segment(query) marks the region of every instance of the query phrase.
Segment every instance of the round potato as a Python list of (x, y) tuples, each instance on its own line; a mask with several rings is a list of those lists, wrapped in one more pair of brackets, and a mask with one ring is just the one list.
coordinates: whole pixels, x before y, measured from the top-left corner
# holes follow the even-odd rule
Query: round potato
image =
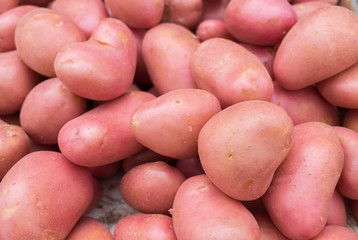
[(197, 26), (196, 30), (196, 34), (201, 42), (213, 38), (224, 38), (226, 39), (233, 40), (232, 36), (227, 30), (224, 22), (216, 19), (206, 19), (208, 20), (204, 20)]

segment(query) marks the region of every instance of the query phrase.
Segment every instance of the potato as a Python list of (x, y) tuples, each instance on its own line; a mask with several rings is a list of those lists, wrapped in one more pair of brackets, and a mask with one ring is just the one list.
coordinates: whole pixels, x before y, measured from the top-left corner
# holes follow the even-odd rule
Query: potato
[(168, 216), (160, 214), (150, 214), (139, 213), (135, 214), (129, 215), (119, 220), (115, 227), (114, 234), (114, 240), (123, 240), (136, 238), (140, 239), (140, 238), (148, 240), (175, 240), (177, 239), (173, 230), (172, 219)]
[(351, 66), (358, 61), (358, 51), (353, 50), (352, 46), (357, 46), (358, 32), (358, 17), (351, 11), (343, 7), (337, 6), (330, 6), (319, 9), (312, 14), (297, 22), (287, 34), (279, 46), (274, 61), (274, 72), (275, 78), (281, 87), (291, 90), (295, 90), (303, 88), (328, 78), (338, 73)]
[(29, 11), (34, 9), (35, 7), (36, 6), (26, 5), (25, 6), (21, 6), (15, 7), (1, 14), (0, 15), (0, 52), (2, 52), (11, 51), (16, 49), (15, 45), (15, 41), (14, 38), (16, 26), (19, 20), (23, 15)]
[(320, 94), (330, 103), (336, 106), (344, 108), (348, 108), (357, 109), (358, 107), (358, 98), (357, 94), (358, 88), (358, 63), (357, 63), (345, 70), (331, 77), (317, 83), (316, 86)]
[(215, 19), (219, 20), (224, 21), (224, 17), (226, 8), (229, 3), (232, 0), (203, 0), (203, 11), (201, 21), (209, 19)]
[(310, 1), (292, 4), (292, 8), (293, 8), (296, 14), (297, 18), (297, 20), (299, 20), (310, 14), (314, 11), (320, 8), (324, 7), (331, 6), (331, 4), (327, 2), (321, 0), (319, 1)]
[(223, 21), (215, 19), (206, 19), (208, 20), (204, 20), (197, 26), (196, 30), (196, 34), (201, 42), (212, 38), (224, 38), (226, 39), (233, 40), (233, 38), (226, 28), (225, 24)]
[(58, 13), (71, 19), (85, 34), (87, 38), (91, 35), (95, 28), (99, 25), (100, 21), (108, 16), (106, 8), (104, 4), (101, 0), (77, 0), (74, 2), (70, 0), (55, 0), (51, 5), (51, 9)]
[(24, 156), (30, 152), (30, 139), (23, 129), (19, 126), (8, 124), (0, 119), (0, 181), (13, 165)]
[(58, 136), (58, 144), (61, 151), (69, 160), (79, 165), (91, 167), (101, 166), (121, 160), (134, 154), (142, 150), (143, 146), (137, 142), (131, 129), (130, 120), (136, 109), (143, 103), (156, 97), (148, 93), (139, 91), (132, 91), (116, 99), (106, 102), (67, 122), (61, 129)]
[(24, 239), (65, 239), (73, 227), (88, 207), (93, 197), (93, 192), (92, 177), (89, 171), (85, 168), (77, 166), (66, 159), (61, 153), (46, 151), (29, 153), (18, 161), (8, 172), (0, 183), (0, 223), (2, 227), (0, 234), (1, 239), (21, 240)]
[(259, 227), (254, 217), (242, 204), (242, 203), (231, 198), (226, 195), (221, 191), (209, 180), (207, 176), (203, 174), (188, 178), (179, 188), (174, 200), (172, 211), (173, 223), (175, 233), (178, 240), (205, 240), (210, 239), (223, 240), (232, 239), (259, 240)]
[(39, 143), (49, 145), (57, 144), (58, 134), (63, 125), (84, 113), (87, 109), (86, 99), (78, 96), (73, 93), (57, 78), (51, 78), (38, 84), (29, 92), (24, 101), (20, 113), (20, 119), (21, 125), (27, 134), (34, 140)]
[(245, 201), (253, 200), (262, 196), (270, 185), (274, 173), (286, 156), (291, 144), (293, 131), (293, 125), (292, 121), (287, 114), (281, 107), (269, 102), (257, 100), (252, 100), (235, 104), (223, 110), (210, 119), (204, 126), (200, 132), (198, 140), (198, 147), (199, 157), (205, 172), (210, 180), (222, 191), (226, 194), (235, 199)]
[(128, 27), (122, 22), (113, 18), (104, 18), (93, 32), (90, 38), (87, 42), (80, 42), (68, 45), (61, 49), (57, 55), (54, 64), (55, 71), (59, 79), (73, 92), (82, 97), (94, 100), (110, 100), (118, 97), (126, 92), (133, 82), (136, 64), (136, 45), (134, 36)]
[(177, 168), (173, 167), (162, 161), (156, 161), (142, 164), (131, 169), (122, 176), (119, 186), (119, 188), (121, 195), (126, 203), (133, 208), (141, 212), (146, 213), (168, 214), (169, 210), (172, 206), (175, 195), (179, 187), (186, 178)]
[(314, 240), (342, 240), (340, 239), (358, 240), (358, 236), (356, 232), (353, 231), (353, 230), (343, 226), (327, 226), (315, 237), (311, 239)]
[(345, 201), (341, 193), (336, 189), (335, 189), (334, 193), (333, 193), (329, 208), (329, 214), (327, 220), (326, 225), (334, 225), (347, 226), (347, 213), (346, 215), (347, 210), (345, 205)]
[(90, 213), (95, 207), (99, 205), (100, 204), (98, 204), (102, 197), (103, 192), (104, 190), (101, 182), (95, 177), (93, 177), (92, 180), (93, 191), (93, 195), (92, 199), (85, 212), (82, 216), (84, 216)]
[(129, 1), (123, 0), (103, 0), (112, 16), (122, 21), (130, 27), (140, 29), (146, 29), (154, 26), (158, 24), (161, 20), (164, 8), (164, 0), (133, 0)]
[[(280, 43), (286, 34), (297, 21), (296, 15), (291, 5), (285, 0), (267, 0), (263, 1), (259, 0), (232, 0), (226, 8), (224, 21), (228, 30), (236, 39), (240, 41), (257, 45), (271, 46)], [(265, 11), (259, 11), (259, 9), (265, 9)]]
[(27, 4), (34, 5), (42, 7), (45, 7), (49, 5), (53, 0), (19, 0), (20, 4), (25, 5)]
[(202, 174), (206, 174), (205, 173), (203, 169), (199, 158), (197, 156), (194, 157), (186, 159), (180, 159), (176, 161), (175, 167), (181, 171), (184, 175), (187, 178), (198, 175)]
[(347, 109), (344, 114), (342, 125), (342, 126), (358, 132), (358, 109)]
[(43, 78), (28, 67), (25, 64), (21, 59), (17, 51), (13, 50), (8, 52), (0, 53), (0, 94), (1, 98), (0, 105), (0, 115), (8, 115), (12, 114), (17, 113), (20, 109), (26, 96), (37, 83)]
[(9, 10), (18, 6), (19, 2), (19, 0), (3, 0), (1, 5), (0, 8), (0, 14), (1, 14)]
[(331, 125), (340, 125), (340, 114), (336, 106), (333, 105), (326, 101), (320, 94), (315, 87), (311, 86), (296, 90), (288, 90), (281, 87), (279, 85), (275, 80), (274, 83), (274, 92), (270, 101), (284, 108), (293, 121), (294, 125), (297, 125), (306, 122), (310, 122), (314, 121), (321, 122)]
[(252, 53), (237, 43), (226, 39), (218, 38), (213, 38), (205, 41), (201, 43), (199, 48), (195, 52), (192, 61), (191, 67), (194, 80), (198, 87), (208, 91), (215, 95), (219, 100), (223, 108), (242, 101), (249, 100), (270, 100), (273, 92), (273, 86), (271, 78), (261, 61)]
[(197, 149), (197, 141), (199, 132), (203, 125), (214, 115), (221, 110), (219, 102), (215, 96), (205, 90), (195, 89), (178, 89), (166, 93), (138, 107), (131, 119), (131, 128), (136, 139), (146, 147), (162, 155), (178, 159), (183, 159), (196, 156), (198, 154)]
[(323, 2), (328, 3), (332, 5), (336, 5), (338, 2), (338, 0), (292, 0), (293, 5), (294, 4), (299, 3), (314, 2)]
[(117, 162), (110, 163), (105, 165), (94, 167), (89, 167), (90, 172), (91, 170), (92, 175), (98, 178), (107, 178), (113, 176), (118, 172), (121, 167), (121, 161), (117, 161)]
[(172, 90), (186, 88), (196, 88), (191, 72), (190, 64), (194, 52), (199, 45), (199, 40), (194, 34), (184, 27), (180, 25), (172, 23), (161, 23), (150, 29), (146, 33), (143, 39), (142, 48), (143, 59), (153, 84), (161, 95), (162, 94)]
[(273, 222), (280, 231), (287, 237), (291, 239), (310, 239), (317, 235), (322, 230), (326, 223), (330, 210), (329, 208), (332, 196), (342, 171), (344, 158), (343, 151), (338, 138), (333, 128), (329, 125), (319, 122), (308, 122), (294, 126), (293, 140), (292, 145), (285, 159), (276, 171), (271, 184), (267, 191), (263, 197), (263, 201), (270, 216)]
[(194, 29), (198, 25), (202, 15), (203, 9), (203, 0), (164, 0), (165, 4), (164, 10), (162, 18), (162, 22), (170, 22), (178, 24), (183, 26), (189, 29)]
[(252, 214), (253, 214), (259, 226), (260, 232), (260, 240), (290, 240), (282, 234), (272, 222), (269, 215), (268, 215), (266, 211), (256, 211), (254, 210)]
[(93, 239), (100, 240), (112, 240), (114, 239), (111, 233), (107, 227), (105, 225), (95, 218), (86, 216), (81, 218), (74, 227), (71, 232), (66, 238), (66, 240), (95, 240)]
[(54, 62), (56, 55), (61, 48), (70, 43), (83, 41), (86, 39), (84, 34), (73, 22), (59, 14), (47, 8), (37, 8), (28, 12), (20, 18), (20, 19), (15, 30), (15, 46), (19, 53), (21, 58), (30, 68), (39, 73), (48, 77), (55, 77)]

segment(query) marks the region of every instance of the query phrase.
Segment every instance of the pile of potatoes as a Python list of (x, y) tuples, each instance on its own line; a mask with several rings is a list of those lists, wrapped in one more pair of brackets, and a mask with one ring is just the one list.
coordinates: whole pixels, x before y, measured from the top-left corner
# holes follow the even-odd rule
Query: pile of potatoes
[[(347, 225), (347, 210), (358, 220), (358, 15), (335, 0), (118, 0), (2, 0), (0, 10), (0, 240), (122, 240), (126, 239), (169, 240), (240, 240), (292, 239), (297, 240), (358, 240), (358, 234)], [(112, 233), (100, 220), (87, 216), (101, 198), (103, 189), (101, 181), (117, 174), (122, 175), (115, 190), (119, 191), (125, 202), (138, 212), (120, 219)]]

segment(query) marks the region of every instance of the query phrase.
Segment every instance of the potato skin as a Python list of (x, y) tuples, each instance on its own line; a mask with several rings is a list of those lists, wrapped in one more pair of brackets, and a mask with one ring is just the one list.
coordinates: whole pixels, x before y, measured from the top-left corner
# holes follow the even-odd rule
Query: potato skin
[(195, 52), (192, 60), (191, 67), (194, 80), (198, 87), (208, 91), (215, 95), (220, 101), (222, 109), (236, 103), (247, 100), (270, 100), (273, 92), (273, 87), (271, 77), (262, 63), (255, 55), (237, 43), (226, 39), (218, 38), (214, 38), (202, 42)]
[(100, 240), (112, 240), (114, 239), (111, 233), (107, 227), (102, 223), (96, 219), (95, 218), (86, 216), (87, 217), (82, 217), (76, 224), (69, 235), (66, 238), (66, 240), (95, 240), (93, 239)]
[(319, 0), (321, 1), (309, 1), (305, 2), (297, 3), (292, 4), (292, 7), (296, 14), (297, 18), (297, 20), (299, 20), (310, 14), (314, 11), (320, 8), (330, 6), (333, 4)]
[(224, 22), (216, 19), (208, 19), (200, 22), (196, 29), (196, 34), (201, 42), (213, 38), (223, 38), (231, 40), (233, 40), (232, 36), (227, 30)]
[(28, 154), (17, 162), (9, 171), (0, 183), (0, 223), (2, 227), (0, 234), (1, 239), (21, 240), (26, 238), (31, 239), (46, 239), (50, 240), (63, 239), (67, 236), (80, 217), (84, 213), (92, 199), (93, 193), (92, 177), (89, 171), (70, 162), (61, 154), (57, 152), (43, 151)]
[(358, 46), (358, 18), (353, 12), (346, 8), (338, 6), (330, 6), (319, 9), (312, 14), (297, 22), (286, 35), (279, 46), (274, 61), (274, 73), (276, 81), (284, 88), (291, 90), (297, 90), (313, 84), (332, 76), (351, 66), (358, 61), (358, 51), (353, 50), (351, 46)]
[(259, 226), (260, 232), (260, 240), (290, 240), (282, 234), (273, 223), (270, 218), (270, 217), (266, 211), (256, 211), (254, 210), (252, 214), (253, 214)]
[(344, 115), (343, 119), (342, 126), (358, 132), (358, 109), (347, 109), (347, 110)]
[(144, 104), (138, 108), (132, 117), (131, 122), (131, 128), (136, 139), (142, 144), (148, 148), (162, 155), (178, 159), (182, 159), (197, 156), (197, 141), (200, 130), (203, 126), (210, 118), (221, 110), (219, 102), (215, 96), (205, 90), (197, 89), (178, 89), (166, 93), (160, 96), (155, 99)]
[(347, 227), (343, 226), (325, 226), (323, 230), (316, 236), (311, 240), (338, 240), (345, 239), (354, 240), (358, 240), (358, 236), (357, 233)]
[(334, 225), (347, 226), (347, 210), (345, 204), (345, 200), (342, 194), (336, 188), (332, 196), (331, 202), (330, 202), (328, 219), (327, 220), (326, 225)]
[(344, 158), (342, 148), (333, 127), (321, 122), (309, 122), (301, 124), (295, 126), (292, 145), (285, 159), (276, 171), (271, 184), (267, 191), (263, 197), (264, 204), (272, 220), (279, 230), (286, 236), (291, 239), (310, 239), (315, 236), (322, 230), (326, 223), (329, 213), (329, 206), (340, 175), (342, 171)]
[(293, 131), (293, 125), (292, 121), (284, 110), (280, 107), (270, 102), (256, 100), (252, 100), (235, 104), (223, 110), (210, 119), (204, 126), (200, 132), (198, 140), (198, 145), (199, 157), (205, 172), (210, 180), (222, 191), (234, 199), (245, 201), (254, 200), (262, 196), (269, 186), (275, 171), (285, 158), (291, 144)]
[(0, 14), (1, 14), (18, 6), (19, 2), (19, 0), (5, 0), (3, 1), (2, 2), (2, 3), (0, 7)]
[(221, 240), (234, 239), (259, 240), (259, 228), (257, 222), (251, 213), (243, 206), (241, 202), (235, 200), (229, 197), (219, 190), (208, 178), (205, 174), (190, 177), (180, 186), (174, 200), (172, 212), (174, 230), (178, 240), (201, 240), (214, 239)]

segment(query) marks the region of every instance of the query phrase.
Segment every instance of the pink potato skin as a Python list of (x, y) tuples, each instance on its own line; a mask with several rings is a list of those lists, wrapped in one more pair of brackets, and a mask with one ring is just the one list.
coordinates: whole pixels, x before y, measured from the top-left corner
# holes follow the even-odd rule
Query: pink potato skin
[(121, 195), (127, 204), (138, 211), (145, 213), (167, 214), (173, 203), (176, 192), (182, 183), (186, 178), (178, 169), (162, 161), (157, 161), (155, 162), (145, 163), (133, 168), (124, 174), (119, 184), (119, 188)]
[(319, 93), (315, 87), (311, 86), (306, 87), (298, 90), (287, 90), (279, 86), (275, 80), (274, 83), (274, 92), (270, 101), (284, 108), (289, 115), (293, 121), (294, 125), (297, 125), (305, 122), (309, 122), (316, 121), (325, 123), (332, 126), (336, 125), (340, 125), (340, 114), (336, 106), (333, 105), (326, 101)]
[(174, 200), (172, 211), (173, 224), (175, 233), (178, 240), (203, 240), (212, 239), (221, 240), (234, 239), (259, 240), (259, 227), (257, 222), (251, 213), (246, 209), (242, 203), (229, 197), (222, 192), (208, 179), (206, 175), (202, 174), (189, 178), (180, 186)]
[(196, 29), (196, 34), (201, 42), (213, 38), (223, 38), (231, 40), (233, 40), (232, 36), (227, 30), (224, 22), (220, 20), (214, 19), (208, 19), (201, 22), (200, 22)]
[(58, 78), (52, 78), (47, 80), (43, 81), (38, 84), (29, 92), (24, 101), (20, 111), (20, 123), (23, 128), (30, 136), (34, 140), (39, 143), (47, 145), (53, 145), (57, 144), (58, 133), (65, 123), (83, 114), (87, 109), (86, 99), (80, 97), (71, 92)]
[(132, 91), (116, 99), (104, 103), (90, 110), (78, 117), (73, 119), (65, 124), (61, 129), (59, 133), (58, 140), (59, 147), (62, 153), (71, 161), (82, 166), (92, 167), (101, 166), (124, 159), (142, 150), (143, 146), (135, 139), (130, 126), (130, 119), (137, 108), (143, 103), (156, 97), (148, 93), (140, 91)]
[(295, 239), (299, 240), (310, 239), (318, 234), (326, 224), (330, 209), (329, 209), (332, 196), (342, 171), (344, 158), (343, 151), (338, 138), (333, 128), (329, 125), (319, 122), (309, 122), (294, 126), (293, 142), (286, 158), (276, 171), (271, 184), (267, 191), (263, 197), (264, 204), (272, 220), (278, 229), (286, 236), (291, 239)]
[(298, 20), (302, 19), (310, 14), (314, 11), (320, 8), (324, 7), (331, 6), (331, 4), (323, 1), (322, 0), (318, 1), (314, 1), (310, 0), (310, 1), (292, 4), (292, 8), (293, 8), (296, 14)]
[(18, 6), (19, 2), (19, 0), (4, 0), (1, 2), (0, 9), (0, 14), (1, 14)]
[(107, 178), (113, 176), (118, 172), (121, 167), (121, 165), (122, 161), (118, 161), (116, 162), (110, 163), (105, 165), (94, 167), (89, 167), (90, 172), (91, 170), (92, 175), (98, 178)]
[(145, 29), (153, 27), (159, 23), (162, 17), (163, 12), (164, 8), (164, 0), (133, 0), (129, 1), (123, 0), (104, 0), (107, 7), (112, 16), (122, 21), (130, 27), (140, 29)]
[(284, 110), (280, 107), (267, 101), (251, 100), (235, 104), (223, 110), (211, 118), (204, 126), (200, 132), (198, 140), (198, 147), (199, 157), (204, 170), (209, 179), (224, 193), (237, 200), (248, 201), (257, 199), (265, 193), (271, 182), (273, 175), (286, 156), (291, 144), (293, 131), (293, 125), (292, 121)]
[(237, 43), (226, 39), (218, 38), (214, 38), (202, 42), (195, 52), (191, 64), (192, 73), (194, 80), (199, 88), (209, 91), (217, 97), (221, 103), (222, 109), (236, 103), (247, 100), (270, 100), (273, 92), (273, 84), (270, 76), (263, 64), (254, 54)]
[(215, 19), (219, 20), (224, 21), (224, 17), (226, 8), (229, 3), (232, 0), (203, 0), (203, 11), (202, 15), (201, 20), (200, 22), (204, 20), (211, 19)]
[(358, 109), (348, 109), (345, 113), (343, 119), (342, 126), (358, 132)]
[(68, 234), (89, 205), (93, 196), (92, 177), (90, 173), (86, 168), (80, 167), (70, 162), (61, 154), (57, 152), (45, 151), (41, 151), (28, 154), (18, 161), (9, 171), (0, 183), (0, 223), (2, 227), (0, 234), (1, 239), (21, 240), (24, 239), (45, 239), (49, 240), (64, 239)]
[(180, 25), (172, 23), (161, 23), (150, 29), (146, 33), (143, 39), (142, 48), (143, 59), (153, 84), (160, 94), (162, 94), (176, 89), (191, 88), (196, 88), (196, 85), (192, 76), (190, 67), (193, 54), (199, 45), (198, 37), (184, 27)]
[[(263, 1), (259, 0), (232, 0), (226, 8), (224, 21), (228, 30), (237, 40), (255, 45), (272, 46), (280, 43), (286, 34), (297, 21), (296, 15), (291, 5), (285, 0), (267, 0)], [(257, 9), (265, 9), (265, 11), (260, 11)]]
[(175, 167), (181, 171), (184, 175), (187, 178), (198, 175), (202, 174), (206, 174), (205, 173), (203, 169), (199, 158), (197, 156), (194, 157), (186, 159), (180, 159), (176, 161)]
[(199, 89), (178, 89), (166, 93), (138, 107), (131, 120), (131, 128), (137, 140), (146, 147), (162, 155), (177, 159), (182, 159), (197, 156), (197, 141), (199, 133), (204, 124), (213, 116), (221, 110), (220, 104), (217, 98), (207, 91)]
[(144, 238), (147, 240), (175, 240), (177, 239), (173, 230), (173, 225), (172, 220), (169, 216), (160, 214), (151, 214), (138, 213), (129, 215), (119, 220), (115, 227), (114, 234), (114, 240), (123, 240), (132, 239), (134, 235), (137, 238)]
[(55, 77), (54, 62), (55, 58), (60, 49), (69, 43), (80, 42), (86, 40), (84, 33), (70, 20), (51, 10), (46, 8), (36, 8), (23, 15), (18, 22), (15, 32), (15, 45), (22, 59), (30, 68), (39, 73), (48, 77)]
[(332, 5), (336, 5), (337, 4), (339, 0), (292, 0), (292, 2), (291, 0), (292, 4), (302, 3), (311, 2), (322, 2), (327, 3)]
[(112, 240), (114, 239), (111, 233), (107, 227), (102, 223), (96, 219), (95, 218), (86, 216), (81, 218), (74, 227), (71, 232), (66, 238), (66, 240)]
[(16, 49), (15, 45), (15, 41), (14, 38), (16, 26), (19, 20), (23, 15), (29, 11), (37, 7), (30, 5), (26, 5), (24, 6), (19, 6), (11, 9), (1, 14), (0, 15), (0, 52), (4, 52), (11, 51)]
[(1, 98), (0, 105), (0, 115), (8, 115), (16, 113), (20, 110), (26, 95), (30, 92), (32, 88), (42, 80), (42, 77), (29, 68), (25, 64), (21, 59), (17, 51), (11, 51), (0, 53), (0, 94)]
[(358, 60), (358, 51), (353, 50), (351, 46), (358, 46), (358, 18), (353, 12), (346, 8), (338, 6), (330, 6), (318, 9), (312, 14), (297, 22), (286, 35), (279, 46), (277, 50), (274, 62), (274, 71), (275, 79), (281, 87), (291, 90), (295, 90), (303, 88), (323, 80), (332, 76), (355, 64)]
[(255, 211), (255, 209), (252, 213), (254, 216), (259, 226), (260, 232), (260, 240), (289, 240), (289, 238), (285, 237), (277, 228), (273, 223), (270, 218), (270, 217), (266, 211)]
[(122, 22), (113, 18), (104, 18), (100, 23), (87, 42), (82, 42), (66, 45), (57, 55), (54, 64), (55, 71), (59, 79), (72, 91), (82, 97), (94, 100), (110, 100), (120, 96), (127, 91), (133, 82), (136, 64), (136, 44), (135, 39), (130, 29)]
[(311, 240), (340, 240), (345, 239), (354, 240), (358, 240), (358, 236), (356, 232), (349, 228), (345, 226), (325, 226), (323, 230), (316, 236)]
[(75, 2), (71, 0), (55, 0), (51, 5), (51, 9), (59, 13), (64, 16), (69, 17), (85, 34), (87, 38), (91, 35), (93, 31), (98, 25), (102, 19), (108, 17), (108, 13), (104, 4), (101, 0), (76, 0)]
[(334, 225), (347, 226), (347, 214), (344, 197), (342, 195), (336, 188), (333, 194), (332, 198), (330, 203), (328, 219), (327, 220), (326, 225)]

